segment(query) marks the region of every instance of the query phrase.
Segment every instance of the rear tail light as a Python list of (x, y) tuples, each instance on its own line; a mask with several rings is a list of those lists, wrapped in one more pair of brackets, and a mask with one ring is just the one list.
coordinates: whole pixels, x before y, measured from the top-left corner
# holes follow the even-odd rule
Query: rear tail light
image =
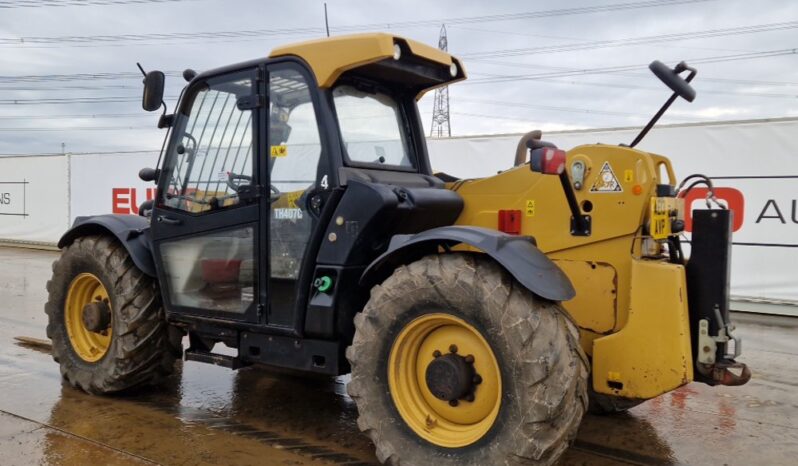
[(530, 167), (533, 172), (552, 175), (559, 175), (563, 173), (565, 169), (566, 157), (566, 151), (549, 147), (544, 147), (533, 150), (530, 157)]

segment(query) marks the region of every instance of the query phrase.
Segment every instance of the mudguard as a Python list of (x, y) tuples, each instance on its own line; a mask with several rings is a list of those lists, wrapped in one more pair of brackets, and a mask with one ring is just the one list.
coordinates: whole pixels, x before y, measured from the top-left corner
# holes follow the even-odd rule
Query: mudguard
[(568, 277), (544, 254), (537, 248), (532, 238), (524, 236), (514, 236), (495, 230), (480, 227), (458, 226), (446, 226), (428, 230), (414, 235), (397, 235), (393, 237), (387, 251), (372, 262), (366, 269), (361, 278), (361, 285), (370, 286), (381, 282), (391, 274), (395, 268), (415, 261), (427, 255), (437, 253), (439, 246), (449, 247), (463, 243), (478, 249), (495, 260), (509, 272), (516, 280), (533, 293), (546, 299), (554, 301), (567, 301), (575, 296), (575, 291)]
[(156, 276), (149, 233), (149, 219), (138, 215), (122, 215), (109, 214), (94, 216), (76, 217), (72, 227), (62, 236), (58, 243), (58, 247), (62, 248), (69, 245), (77, 238), (83, 236), (102, 234), (110, 234), (116, 237), (126, 248), (136, 266), (144, 273), (152, 277)]

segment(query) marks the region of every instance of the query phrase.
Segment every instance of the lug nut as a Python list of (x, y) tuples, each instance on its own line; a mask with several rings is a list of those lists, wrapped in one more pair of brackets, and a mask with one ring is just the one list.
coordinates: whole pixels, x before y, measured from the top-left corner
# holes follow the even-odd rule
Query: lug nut
[(457, 407), (459, 403), (458, 400), (450, 400), (449, 403), (449, 405), (453, 407)]
[(477, 385), (481, 384), (483, 380), (481, 376), (479, 374), (475, 374), (472, 380), (473, 384)]
[(474, 362), (474, 356), (472, 355), (467, 355), (464, 359), (466, 363), (471, 364), (475, 363)]
[(473, 402), (475, 399), (475, 397), (473, 393), (466, 395), (465, 400), (468, 402)]
[(439, 358), (442, 355), (440, 351), (439, 350), (435, 350), (433, 353), (433, 357), (435, 358)]
[(458, 347), (456, 345), (452, 344), (449, 348), (450, 353), (457, 353), (458, 351)]

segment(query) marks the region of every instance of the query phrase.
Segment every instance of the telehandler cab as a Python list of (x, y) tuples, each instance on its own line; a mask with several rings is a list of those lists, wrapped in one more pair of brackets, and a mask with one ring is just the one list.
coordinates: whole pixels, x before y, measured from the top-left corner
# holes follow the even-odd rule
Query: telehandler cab
[[(78, 218), (59, 243), (63, 255), (54, 263), (46, 309), (54, 357), (68, 383), (94, 394), (104, 394), (159, 382), (171, 371), (177, 357), (236, 368), (256, 363), (333, 376), (352, 372), (348, 389), (359, 410), (359, 427), (375, 442), (378, 460), (396, 465), (552, 464), (568, 447), (586, 410), (615, 413), (696, 380), (710, 384), (745, 384), (751, 372), (737, 361), (741, 343), (732, 336), (728, 308), (731, 212), (709, 197), (708, 209), (692, 211), (691, 258), (684, 257), (679, 237), (684, 227), (683, 195), (697, 184), (713, 185), (701, 174), (686, 178), (679, 186), (668, 158), (623, 146), (592, 144), (561, 151), (533, 131), (520, 142), (514, 166), (492, 177), (464, 180), (432, 172), (416, 102), (425, 92), (466, 78), (461, 61), (438, 49), (388, 34), (365, 34), (330, 38), (276, 48), (268, 57), (200, 73), (185, 70), (186, 84), (174, 114), (163, 115), (158, 126), (169, 128), (159, 168), (141, 170), (140, 178), (157, 183), (157, 199), (141, 208), (141, 216), (105, 215)], [(637, 143), (678, 96), (691, 100), (694, 71), (682, 62), (673, 69), (654, 61), (650, 69), (675, 92), (632, 145)], [(165, 74), (153, 70), (145, 75), (143, 105), (150, 112), (161, 107)], [(238, 351), (236, 357), (212, 352), (218, 342)]]

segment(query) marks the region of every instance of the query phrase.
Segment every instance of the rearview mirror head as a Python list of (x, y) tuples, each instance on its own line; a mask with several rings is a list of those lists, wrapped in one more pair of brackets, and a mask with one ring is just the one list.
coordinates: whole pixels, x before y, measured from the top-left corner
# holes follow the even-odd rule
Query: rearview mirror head
[(139, 178), (143, 181), (147, 182), (156, 181), (159, 175), (159, 170), (157, 169), (151, 168), (142, 168), (139, 172)]
[(678, 74), (686, 70), (691, 70), (691, 76), (695, 74), (695, 70), (687, 66), (685, 62), (681, 62), (673, 69), (669, 68), (668, 66), (658, 60), (654, 60), (648, 67), (655, 75), (675, 93), (689, 102), (694, 100), (696, 93), (688, 81)]
[(144, 80), (143, 79), (144, 86), (142, 102), (142, 106), (145, 111), (151, 112), (157, 110), (161, 107), (163, 99), (165, 79), (164, 73), (160, 71), (151, 71), (146, 73)]

